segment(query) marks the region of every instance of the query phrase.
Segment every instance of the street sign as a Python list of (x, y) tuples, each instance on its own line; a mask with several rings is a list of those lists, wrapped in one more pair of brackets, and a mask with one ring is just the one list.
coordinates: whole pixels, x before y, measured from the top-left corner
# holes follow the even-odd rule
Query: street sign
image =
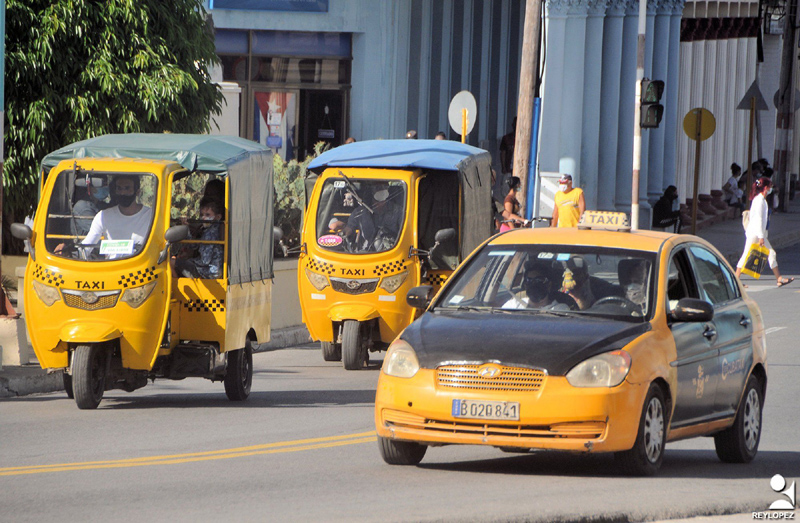
[(768, 110), (768, 106), (759, 88), (757, 81), (753, 81), (753, 82), (744, 95), (741, 101), (737, 106), (737, 110), (751, 110), (751, 100), (755, 98), (754, 110)]
[(474, 96), (468, 91), (464, 90), (456, 94), (451, 101), (448, 112), (448, 116), (451, 127), (457, 134), (462, 135), (463, 131), (463, 119), (464, 109), (466, 109), (467, 122), (466, 134), (469, 134), (473, 128), (477, 119), (477, 105)]
[(716, 125), (715, 118), (711, 112), (703, 108), (696, 108), (689, 111), (684, 118), (683, 123), (683, 127), (685, 132), (690, 139), (695, 140), (703, 141), (712, 136), (715, 131)]

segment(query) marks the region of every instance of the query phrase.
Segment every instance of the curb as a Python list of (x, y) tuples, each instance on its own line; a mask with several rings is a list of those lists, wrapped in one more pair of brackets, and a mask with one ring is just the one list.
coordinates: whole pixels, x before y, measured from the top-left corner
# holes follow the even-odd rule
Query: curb
[(40, 393), (64, 391), (62, 371), (47, 373), (43, 370), (37, 368), (38, 372), (29, 375), (0, 377), (0, 398), (17, 397)]

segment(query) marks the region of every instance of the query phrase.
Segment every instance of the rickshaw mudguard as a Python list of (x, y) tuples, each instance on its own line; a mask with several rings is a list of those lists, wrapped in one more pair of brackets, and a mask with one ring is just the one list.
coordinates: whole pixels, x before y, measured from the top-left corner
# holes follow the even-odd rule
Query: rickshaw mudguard
[(352, 303), (335, 305), (329, 310), (328, 315), (331, 321), (338, 322), (348, 320), (366, 321), (380, 317), (380, 312), (374, 306), (366, 304), (353, 304)]
[(79, 322), (71, 322), (62, 327), (59, 338), (64, 342), (69, 343), (98, 343), (110, 341), (121, 337), (122, 333), (115, 325), (109, 322), (99, 321), (90, 321), (82, 320)]

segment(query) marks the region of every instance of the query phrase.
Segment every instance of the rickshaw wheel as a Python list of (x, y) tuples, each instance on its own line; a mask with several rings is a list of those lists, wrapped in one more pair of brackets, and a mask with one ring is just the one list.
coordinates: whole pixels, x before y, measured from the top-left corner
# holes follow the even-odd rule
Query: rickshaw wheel
[(343, 322), (342, 345), (342, 359), (343, 365), (346, 370), (358, 370), (362, 368), (365, 362), (365, 354), (363, 351), (363, 337), (360, 323), (355, 320), (346, 320)]
[(62, 376), (64, 389), (69, 399), (74, 399), (74, 394), (73, 387), (72, 376), (64, 370)]
[(321, 341), (321, 348), (323, 356), (324, 361), (342, 361), (342, 348), (340, 344), (329, 342)]
[(101, 345), (78, 345), (74, 352), (72, 368), (73, 372), (72, 381), (74, 397), (79, 409), (96, 409), (102, 400), (105, 388), (105, 370), (106, 365), (105, 358), (106, 354)]
[(234, 401), (245, 401), (249, 395), (251, 389), (253, 372), (252, 355), (252, 349), (248, 343), (244, 348), (232, 351), (228, 355), (228, 365), (224, 380), (225, 391), (229, 400)]

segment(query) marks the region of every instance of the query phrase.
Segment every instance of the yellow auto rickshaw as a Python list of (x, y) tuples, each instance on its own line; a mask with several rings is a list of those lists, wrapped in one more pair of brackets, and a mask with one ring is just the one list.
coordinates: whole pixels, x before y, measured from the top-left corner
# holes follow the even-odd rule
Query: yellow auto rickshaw
[(106, 390), (121, 389), (129, 392), (144, 386), (148, 379), (199, 377), (223, 382), (227, 396), (236, 402), (248, 398), (252, 380), (252, 349), (269, 338), (272, 265), (272, 153), (261, 145), (235, 137), (164, 134), (106, 135), (70, 145), (48, 155), (42, 162), (41, 195), (32, 228), (21, 224), (12, 225), (12, 234), (28, 242), (29, 251), (23, 299), (26, 323), (35, 353), (43, 369), (64, 369), (64, 386), (81, 410), (97, 408)]
[(417, 285), (430, 284), (436, 292), (463, 258), (490, 236), (492, 229), (491, 184), (491, 158), (487, 151), (455, 142), (435, 140), (376, 140), (348, 144), (323, 153), (309, 164), (309, 169), (316, 174), (303, 228), (298, 269), (298, 285), (303, 317), (313, 339), (320, 341), (325, 361), (342, 361), (345, 370), (361, 369), (368, 360), (369, 352), (382, 351), (415, 317), (415, 310), (404, 300), (407, 290)]

